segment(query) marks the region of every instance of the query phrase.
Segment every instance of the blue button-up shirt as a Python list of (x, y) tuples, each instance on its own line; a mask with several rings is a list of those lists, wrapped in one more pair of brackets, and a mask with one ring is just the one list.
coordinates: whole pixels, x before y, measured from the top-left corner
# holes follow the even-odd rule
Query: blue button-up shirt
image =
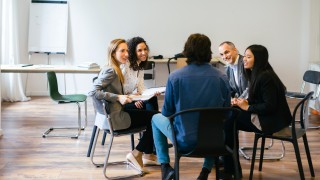
[[(171, 73), (168, 79), (166, 88), (164, 105), (162, 109), (162, 114), (167, 117), (177, 112), (191, 108), (212, 107), (230, 107), (231, 98), (229, 82), (227, 76), (223, 73), (208, 63), (200, 65), (191, 64), (184, 67)], [(177, 116), (174, 125), (178, 143), (180, 149), (187, 151), (192, 149), (196, 145), (197, 137), (198, 122), (193, 120), (197, 118), (197, 114), (194, 113), (183, 116)]]

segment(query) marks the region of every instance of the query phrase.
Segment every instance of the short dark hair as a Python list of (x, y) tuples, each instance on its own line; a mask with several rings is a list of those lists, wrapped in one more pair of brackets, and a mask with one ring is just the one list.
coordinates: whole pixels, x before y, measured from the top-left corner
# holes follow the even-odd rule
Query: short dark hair
[[(138, 59), (136, 53), (136, 47), (141, 43), (145, 43), (146, 46), (149, 51), (149, 48), (145, 40), (141, 37), (135, 37), (133, 38), (132, 38), (127, 41), (128, 47), (128, 53), (129, 57), (128, 57), (130, 64), (130, 68), (131, 68), (136, 71), (138, 70), (142, 70), (145, 66), (147, 63), (147, 61), (142, 61), (138, 66), (137, 61)], [(147, 58), (148, 60), (148, 57)]]
[(206, 35), (197, 33), (195, 34), (191, 34), (188, 38), (186, 42), (184, 47), (183, 54), (186, 58), (187, 56), (187, 64), (194, 63), (198, 64), (202, 64), (210, 62), (212, 57), (211, 45), (211, 41), (210, 40)]

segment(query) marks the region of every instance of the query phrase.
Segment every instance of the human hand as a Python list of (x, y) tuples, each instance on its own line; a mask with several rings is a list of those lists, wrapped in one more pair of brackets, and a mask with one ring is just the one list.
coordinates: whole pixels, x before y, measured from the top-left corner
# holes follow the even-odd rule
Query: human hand
[(231, 101), (231, 106), (237, 106), (236, 102), (237, 100), (237, 98), (232, 98)]
[(136, 101), (135, 104), (136, 107), (140, 109), (143, 108), (143, 101)]
[(244, 110), (248, 110), (249, 106), (248, 101), (245, 99), (241, 98), (237, 98), (235, 102), (235, 104), (239, 107)]
[(129, 97), (128, 95), (118, 95), (118, 101), (123, 105), (128, 104), (126, 103), (131, 103), (132, 101)]
[(157, 91), (154, 93), (154, 96), (160, 96), (161, 94), (161, 92)]

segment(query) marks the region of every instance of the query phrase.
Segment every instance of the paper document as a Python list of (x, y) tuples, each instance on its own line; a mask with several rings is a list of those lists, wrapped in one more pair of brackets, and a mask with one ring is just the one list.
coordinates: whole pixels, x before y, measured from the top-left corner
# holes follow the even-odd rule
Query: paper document
[(158, 87), (156, 88), (150, 88), (143, 91), (142, 95), (129, 95), (130, 98), (134, 101), (143, 101), (148, 100), (153, 97), (156, 92), (164, 93), (165, 92), (165, 88), (167, 87)]
[(143, 101), (148, 100), (154, 96), (155, 95), (129, 95), (129, 98), (133, 99), (131, 100), (134, 101)]
[(167, 87), (158, 87), (154, 88), (149, 88), (144, 90), (142, 94), (143, 95), (153, 95), (157, 92), (164, 93), (166, 88)]

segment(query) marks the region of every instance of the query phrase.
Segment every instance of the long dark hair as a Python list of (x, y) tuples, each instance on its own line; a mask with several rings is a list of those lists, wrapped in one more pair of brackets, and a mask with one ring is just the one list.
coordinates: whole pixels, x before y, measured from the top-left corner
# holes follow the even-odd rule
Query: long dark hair
[(193, 63), (200, 64), (207, 63), (211, 61), (212, 55), (211, 46), (211, 42), (209, 38), (205, 35), (197, 33), (195, 34), (191, 34), (187, 40), (184, 47), (183, 54), (186, 58), (187, 56), (187, 64)]
[(246, 79), (249, 81), (249, 100), (253, 100), (256, 99), (257, 87), (257, 80), (262, 74), (267, 73), (275, 78), (272, 79), (276, 79), (277, 83), (277, 88), (286, 91), (286, 88), (277, 75), (274, 71), (272, 67), (269, 63), (268, 60), (269, 56), (267, 48), (261, 45), (257, 45), (255, 44), (250, 46), (245, 50), (250, 50), (252, 53), (254, 57), (254, 64), (252, 68), (253, 69), (246, 69), (244, 70)]
[(128, 57), (130, 64), (130, 69), (131, 67), (134, 71), (143, 70), (147, 63), (148, 58), (148, 56), (146, 61), (140, 61), (142, 62), (138, 65), (137, 61), (138, 59), (136, 53), (136, 47), (141, 43), (145, 43), (146, 46), (149, 52), (149, 48), (146, 42), (143, 38), (139, 37), (135, 37), (133, 38), (132, 38), (127, 41), (128, 47), (128, 53), (129, 57)]

